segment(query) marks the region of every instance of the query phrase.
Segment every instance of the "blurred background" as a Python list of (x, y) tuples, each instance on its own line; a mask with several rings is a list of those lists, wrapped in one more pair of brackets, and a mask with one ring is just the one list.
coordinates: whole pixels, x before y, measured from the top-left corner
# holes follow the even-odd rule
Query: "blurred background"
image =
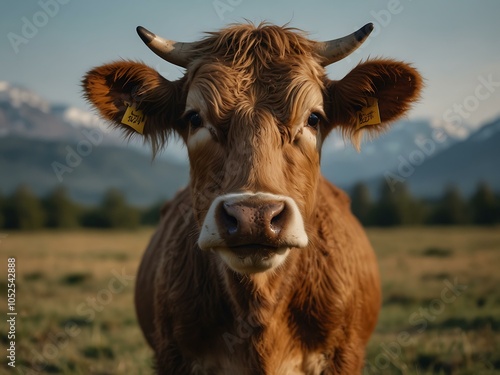
[[(83, 99), (79, 80), (92, 67), (118, 59), (142, 60), (172, 81), (183, 76), (183, 69), (165, 62), (152, 53), (137, 36), (134, 27), (141, 25), (166, 38), (189, 42), (231, 23), (248, 21), (287, 24), (307, 31), (312, 39), (325, 40), (343, 36), (372, 21), (376, 28), (365, 44), (349, 57), (326, 68), (331, 79), (340, 79), (362, 60), (381, 56), (411, 62), (425, 78), (423, 97), (405, 119), (395, 123), (389, 132), (363, 145), (359, 154), (337, 134), (332, 134), (323, 147), (322, 168), (325, 177), (351, 194), (353, 211), (367, 228), (380, 261), (385, 299), (379, 324), (368, 350), (366, 374), (500, 374), (500, 295), (498, 291), (500, 258), (500, 63), (498, 2), (382, 0), (368, 2), (308, 1), (191, 0), (182, 2), (148, 1), (141, 2), (121, 1), (31, 0), (22, 2), (4, 1), (0, 6), (0, 246), (2, 265), (9, 255), (18, 257), (18, 307), (23, 325), (19, 328), (17, 373), (150, 373), (151, 355), (138, 330), (132, 305), (133, 279), (141, 255), (158, 220), (161, 204), (188, 183), (189, 167), (186, 150), (179, 142), (173, 142), (155, 159), (139, 138), (125, 142), (119, 132), (111, 131)], [(440, 296), (453, 285), (456, 299), (449, 303)], [(117, 279), (124, 288), (115, 294), (106, 285)], [(2, 343), (7, 345), (7, 327), (1, 326)], [(411, 340), (400, 343), (398, 337), (407, 332)], [(6, 282), (1, 279), (2, 297), (6, 292)]]

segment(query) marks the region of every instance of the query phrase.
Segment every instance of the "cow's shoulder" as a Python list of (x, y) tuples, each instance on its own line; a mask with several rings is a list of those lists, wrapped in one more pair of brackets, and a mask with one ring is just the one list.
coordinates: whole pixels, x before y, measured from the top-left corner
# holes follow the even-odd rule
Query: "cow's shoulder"
[(354, 254), (359, 255), (373, 252), (371, 246), (361, 224), (351, 211), (351, 200), (348, 194), (322, 177), (319, 186), (316, 207), (316, 213), (314, 231), (319, 235), (321, 243), (328, 248), (328, 252), (342, 253), (342, 261), (352, 262), (351, 258)]
[[(342, 334), (338, 335), (338, 321), (349, 322), (345, 329), (358, 337), (363, 343), (367, 340), (375, 325), (380, 305), (380, 293), (378, 281), (378, 270), (373, 250), (361, 225), (351, 211), (351, 201), (348, 194), (322, 177), (319, 185), (314, 225), (310, 230), (310, 245), (302, 254), (298, 273), (306, 276), (299, 287), (300, 293), (295, 293), (303, 298), (293, 301), (299, 306), (307, 306), (307, 300), (311, 304), (301, 323), (304, 332), (330, 332), (329, 337), (324, 340), (343, 341)], [(313, 312), (318, 318), (313, 326), (309, 315), (318, 305), (323, 307)]]
[(191, 201), (189, 190), (186, 188), (179, 191), (172, 199), (165, 202), (160, 211), (161, 215), (160, 223), (151, 239), (142, 259), (138, 272), (136, 285), (135, 300), (136, 310), (139, 322), (147, 340), (152, 347), (156, 346), (154, 336), (157, 329), (155, 326), (155, 294), (157, 290), (156, 283), (158, 282), (157, 277), (162, 275), (160, 271), (161, 260), (167, 252), (173, 253), (179, 250), (181, 244), (176, 243), (174, 234), (182, 231), (181, 225), (184, 221), (182, 214), (186, 215), (192, 211), (190, 208)]
[(319, 188), (319, 197), (325, 200), (329, 204), (334, 204), (342, 207), (349, 208), (351, 201), (349, 197), (346, 192), (334, 185), (323, 177), (321, 177)]

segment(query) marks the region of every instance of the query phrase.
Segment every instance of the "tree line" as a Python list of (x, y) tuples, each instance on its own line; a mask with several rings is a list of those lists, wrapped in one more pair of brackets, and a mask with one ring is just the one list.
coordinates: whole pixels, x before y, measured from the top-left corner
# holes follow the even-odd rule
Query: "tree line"
[(378, 226), (421, 225), (493, 225), (500, 222), (500, 199), (486, 183), (479, 183), (471, 197), (465, 198), (457, 187), (453, 186), (447, 187), (439, 199), (431, 200), (418, 199), (412, 196), (407, 186), (400, 183), (393, 191), (385, 181), (381, 183), (378, 200), (373, 199), (367, 186), (362, 183), (356, 184), (351, 192), (351, 209), (364, 226)]
[[(382, 182), (378, 199), (373, 198), (367, 185), (359, 182), (351, 191), (352, 210), (364, 226), (437, 225), (493, 225), (500, 222), (500, 197), (496, 195), (486, 183), (478, 184), (474, 193), (469, 199), (464, 198), (456, 187), (450, 186), (438, 200), (424, 200), (413, 197), (406, 186), (401, 184), (393, 191), (389, 185)], [(27, 186), (20, 186), (9, 196), (0, 195), (0, 229), (35, 230), (45, 228), (60, 228), (67, 229), (83, 227), (88, 228), (112, 228), (133, 229), (141, 226), (156, 225), (160, 217), (161, 202), (146, 208), (137, 208), (128, 204), (123, 193), (116, 189), (110, 189), (104, 195), (99, 205), (91, 207), (78, 204), (71, 199), (64, 187), (58, 187), (46, 196), (39, 199)]]
[(128, 205), (122, 192), (116, 189), (110, 189), (104, 195), (99, 205), (94, 207), (85, 206), (78, 204), (71, 199), (64, 187), (58, 187), (46, 196), (39, 199), (27, 186), (19, 186), (9, 197), (0, 196), (0, 228), (7, 229), (30, 230), (36, 230), (44, 228), (56, 228), (69, 229), (82, 227), (91, 228), (113, 228), (134, 229), (144, 225), (153, 225), (159, 222), (161, 203), (156, 204), (146, 209), (142, 209)]

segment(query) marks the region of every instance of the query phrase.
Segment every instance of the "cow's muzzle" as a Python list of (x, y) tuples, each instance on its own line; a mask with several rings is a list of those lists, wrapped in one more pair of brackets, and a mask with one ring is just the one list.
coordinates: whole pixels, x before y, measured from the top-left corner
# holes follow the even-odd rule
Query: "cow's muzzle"
[(205, 218), (198, 242), (200, 248), (204, 250), (212, 249), (219, 252), (221, 256), (228, 266), (234, 270), (243, 273), (261, 272), (275, 267), (283, 262), (290, 249), (305, 247), (308, 242), (302, 217), (295, 202), (291, 198), (267, 193), (240, 193), (220, 196), (213, 201)]
[(261, 201), (261, 199), (248, 199), (243, 201), (224, 202), (220, 202), (216, 210), (216, 220), (220, 233), (229, 247), (263, 244), (263, 246), (278, 247), (280, 240), (280, 234), (284, 226), (286, 226), (289, 213), (289, 209), (283, 201)]

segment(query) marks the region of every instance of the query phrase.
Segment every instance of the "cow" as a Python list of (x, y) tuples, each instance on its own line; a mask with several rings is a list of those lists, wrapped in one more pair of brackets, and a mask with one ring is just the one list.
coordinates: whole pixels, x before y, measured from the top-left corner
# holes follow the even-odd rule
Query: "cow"
[(374, 252), (360, 224), (352, 214), (348, 196), (321, 176), (320, 159), (323, 142), (335, 130), (357, 147), (365, 136), (378, 134), (407, 112), (420, 95), (423, 80), (417, 70), (409, 64), (391, 59), (372, 59), (360, 63), (340, 80), (329, 80), (324, 68), (346, 57), (360, 46), (374, 28), (370, 23), (348, 36), (324, 42), (313, 41), (302, 31), (285, 26), (243, 23), (208, 33), (198, 42), (184, 43), (167, 40), (139, 26), (137, 31), (143, 42), (161, 58), (185, 69), (185, 75), (171, 82), (143, 63), (124, 60), (110, 63), (89, 71), (82, 82), (86, 98), (102, 116), (129, 136), (139, 134), (152, 145), (155, 155), (175, 134), (186, 144), (190, 167), (190, 183), (162, 208), (161, 221), (142, 259), (136, 283), (135, 303), (138, 320), (147, 341), (154, 351), (156, 372), (160, 374), (291, 375), (359, 374), (363, 369), (365, 348), (377, 321), (381, 300), (378, 268)]

